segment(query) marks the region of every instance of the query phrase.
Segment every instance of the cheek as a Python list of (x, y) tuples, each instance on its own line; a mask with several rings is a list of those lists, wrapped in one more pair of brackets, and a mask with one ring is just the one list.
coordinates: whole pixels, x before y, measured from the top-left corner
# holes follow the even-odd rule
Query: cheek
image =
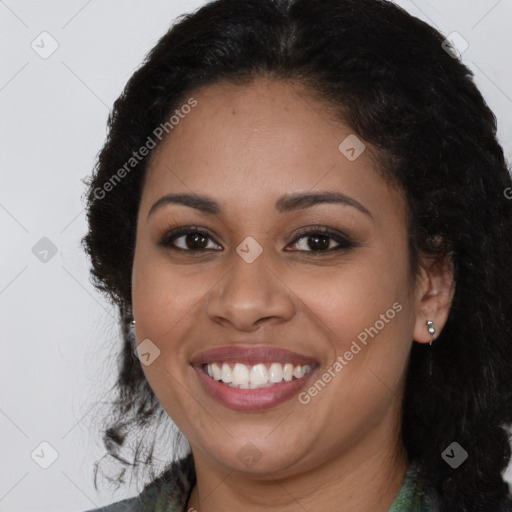
[(182, 372), (188, 371), (184, 350), (191, 322), (187, 320), (198, 314), (195, 308), (200, 307), (200, 299), (208, 290), (204, 280), (198, 278), (197, 273), (189, 275), (185, 272), (179, 272), (172, 268), (167, 261), (152, 250), (140, 245), (135, 252), (132, 276), (132, 293), (133, 315), (136, 320), (135, 333), (137, 346), (147, 339), (156, 346), (155, 352), (159, 354), (150, 365), (142, 365), (143, 372), (158, 398), (167, 410), (176, 409), (174, 402), (179, 399), (179, 393), (169, 393), (169, 389), (179, 390), (179, 382), (183, 380)]
[(299, 272), (294, 269), (280, 275), (299, 300), (297, 304), (304, 304), (304, 314), (312, 319), (336, 345), (338, 352), (347, 350), (351, 342), (361, 334), (360, 338), (364, 340), (366, 329), (376, 326), (378, 331), (390, 331), (393, 324), (400, 324), (404, 316), (403, 311), (409, 303), (408, 294), (407, 275), (394, 266), (389, 260), (386, 265), (382, 257), (379, 262), (368, 259), (362, 259), (326, 269), (319, 269), (309, 272)]
[(211, 286), (209, 277), (205, 276), (205, 272), (200, 272), (192, 266), (173, 267), (165, 258), (159, 255), (155, 256), (142, 248), (135, 254), (132, 278), (132, 296), (134, 316), (137, 320), (138, 332), (148, 337), (163, 338), (176, 337), (170, 332), (180, 328), (180, 323), (189, 315), (197, 314), (196, 308), (201, 308), (200, 299), (206, 295)]

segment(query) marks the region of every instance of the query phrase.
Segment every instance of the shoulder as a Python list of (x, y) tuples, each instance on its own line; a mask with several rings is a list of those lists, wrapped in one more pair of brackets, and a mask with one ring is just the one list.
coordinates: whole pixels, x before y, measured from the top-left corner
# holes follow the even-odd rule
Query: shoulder
[(195, 483), (195, 473), (193, 459), (191, 453), (187, 457), (174, 462), (157, 478), (145, 486), (142, 492), (137, 496), (120, 501), (95, 509), (91, 509), (85, 512), (182, 512), (185, 508), (190, 493)]
[(143, 507), (147, 508), (148, 502), (142, 496), (142, 494), (136, 497), (123, 500), (100, 508), (89, 510), (85, 512), (140, 512), (145, 509)]

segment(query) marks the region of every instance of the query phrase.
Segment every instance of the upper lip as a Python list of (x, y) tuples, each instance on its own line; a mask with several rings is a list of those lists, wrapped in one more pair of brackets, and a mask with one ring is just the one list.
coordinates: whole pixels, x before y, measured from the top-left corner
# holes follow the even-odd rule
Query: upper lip
[(270, 363), (275, 362), (284, 364), (289, 363), (296, 365), (302, 364), (303, 365), (308, 364), (312, 365), (316, 364), (316, 360), (312, 357), (297, 353), (280, 347), (265, 345), (259, 345), (255, 346), (222, 346), (209, 349), (201, 352), (192, 357), (191, 364), (197, 366), (218, 362), (235, 363), (237, 362), (248, 365), (255, 365), (259, 363)]

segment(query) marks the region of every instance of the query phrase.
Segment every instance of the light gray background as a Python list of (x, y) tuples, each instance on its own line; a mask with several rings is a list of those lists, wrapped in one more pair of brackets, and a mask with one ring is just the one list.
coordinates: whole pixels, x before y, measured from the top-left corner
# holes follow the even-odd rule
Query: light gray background
[[(143, 483), (133, 484), (115, 495), (93, 490), (92, 466), (105, 452), (91, 424), (102, 415), (102, 399), (115, 378), (116, 366), (108, 357), (119, 335), (113, 310), (89, 283), (88, 262), (79, 244), (86, 231), (82, 179), (90, 173), (106, 135), (106, 121), (110, 107), (141, 60), (177, 16), (203, 5), (203, 0), (88, 0), (0, 0), (0, 235), (0, 325), (2, 341), (0, 423), (0, 511), (81, 511), (137, 494)], [(476, 74), (476, 82), (498, 119), (500, 140), (509, 158), (512, 153), (512, 67), (511, 0), (420, 0), (396, 2), (413, 14), (435, 26), (446, 35), (456, 31), (470, 44), (461, 57)], [(42, 469), (30, 456), (45, 440), (58, 452), (58, 457), (48, 469)], [(46, 30), (58, 44), (57, 50), (45, 60), (31, 48), (32, 43), (42, 45), (39, 35)], [(48, 237), (58, 252), (44, 264), (31, 250), (42, 237)], [(45, 38), (44, 49), (50, 49), (50, 40)], [(50, 453), (43, 445), (44, 458)], [(506, 478), (512, 480), (511, 466)], [(162, 462), (167, 455), (162, 447)]]

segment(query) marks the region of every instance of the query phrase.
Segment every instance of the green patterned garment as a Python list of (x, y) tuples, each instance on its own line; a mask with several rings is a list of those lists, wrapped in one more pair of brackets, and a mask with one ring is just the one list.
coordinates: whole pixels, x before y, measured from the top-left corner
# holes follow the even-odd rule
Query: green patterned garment
[[(158, 478), (146, 486), (142, 492), (136, 497), (123, 500), (101, 508), (87, 511), (88, 512), (187, 512), (187, 503), (192, 490), (196, 482), (193, 460), (190, 453), (186, 458), (175, 462)], [(411, 464), (407, 470), (401, 489), (390, 508), (387, 512), (438, 512), (438, 507), (433, 496), (424, 491), (424, 479), (421, 474), (419, 466)]]

